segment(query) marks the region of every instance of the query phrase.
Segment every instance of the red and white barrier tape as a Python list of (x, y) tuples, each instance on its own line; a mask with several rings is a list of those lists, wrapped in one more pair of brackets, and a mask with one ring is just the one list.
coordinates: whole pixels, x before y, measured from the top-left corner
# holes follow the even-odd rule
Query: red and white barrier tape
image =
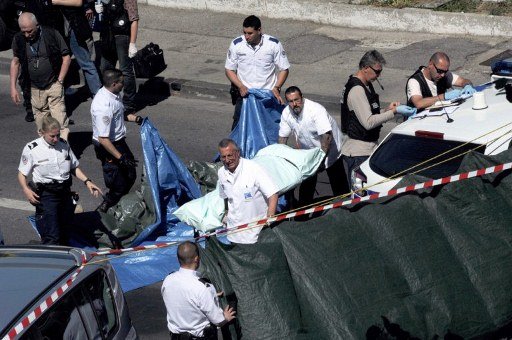
[[(290, 213), (267, 218), (241, 225), (236, 227), (219, 229), (212, 233), (209, 233), (198, 237), (197, 240), (203, 238), (216, 235), (220, 235), (236, 231), (247, 228), (252, 228), (257, 226), (261, 226), (268, 222), (270, 223), (280, 221), (291, 218), (312, 213), (320, 212), (332, 209), (364, 202), (417, 190), (455, 182), (492, 173), (500, 172), (505, 170), (512, 169), (512, 162), (459, 174), (404, 187), (390, 190), (386, 192), (372, 194), (367, 196), (355, 198), (350, 200), (342, 201), (330, 204), (317, 206), (310, 208)], [(133, 248), (115, 249), (93, 253), (94, 256), (101, 255), (116, 255), (132, 251), (148, 250), (167, 247), (179, 243), (175, 241), (151, 245), (132, 247)]]
[[(220, 229), (208, 234), (198, 237), (198, 239), (254, 227), (263, 225), (268, 222), (274, 222), (316, 212), (319, 212), (385, 197), (412, 191), (455, 182), (488, 174), (500, 172), (506, 170), (512, 169), (512, 162), (486, 168), (459, 174), (404, 187), (387, 191), (383, 193), (377, 193), (367, 196), (320, 206), (313, 207), (295, 212), (268, 218), (231, 228)], [(14, 339), (25, 330), (61, 297), (71, 286), (86, 264), (87, 259), (84, 252), (82, 258), (83, 263), (68, 279), (65, 283), (55, 291), (42, 303), (32, 311), (14, 327), (9, 332), (2, 340), (9, 340)], [(162, 248), (179, 243), (173, 240), (173, 242), (159, 243), (158, 244), (121, 249), (116, 249), (93, 253), (91, 257), (103, 255), (113, 255), (120, 254), (131, 251), (146, 250)]]
[(6, 336), (4, 336), (2, 340), (9, 340), (14, 339), (25, 330), (35, 321), (48, 309), (70, 288), (78, 275), (84, 267), (84, 265), (82, 265), (72, 273), (66, 282), (61, 286), (54, 291), (49, 297), (33, 310), (24, 318), (8, 332)]

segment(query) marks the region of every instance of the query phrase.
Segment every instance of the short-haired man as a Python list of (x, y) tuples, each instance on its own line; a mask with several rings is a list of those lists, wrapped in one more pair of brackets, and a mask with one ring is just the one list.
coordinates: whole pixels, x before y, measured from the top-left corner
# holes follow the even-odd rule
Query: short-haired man
[[(291, 86), (285, 92), (285, 98), (288, 105), (283, 111), (281, 118), (279, 132), (279, 143), (286, 144), (289, 136), (294, 132), (300, 149), (308, 149), (319, 147), (325, 152), (326, 156), (323, 164), (319, 169), (326, 169), (332, 190), (334, 196), (338, 196), (349, 191), (347, 180), (343, 165), (341, 150), (343, 140), (341, 132), (336, 122), (323, 106), (313, 101), (304, 98), (300, 89), (295, 86)], [(303, 181), (299, 188), (299, 204), (303, 205), (312, 204), (317, 181), (317, 174), (314, 175)]]
[(136, 179), (136, 170), (137, 162), (126, 142), (126, 128), (124, 120), (130, 118), (138, 123), (142, 122), (142, 117), (138, 116), (130, 117), (125, 117), (125, 110), (119, 95), (123, 88), (124, 80), (122, 71), (115, 69), (110, 69), (103, 72), (103, 78), (104, 86), (98, 91), (91, 104), (91, 108), (93, 135), (93, 142), (97, 158), (101, 161), (102, 165), (105, 184), (109, 191), (104, 197), (104, 200), (97, 209), (98, 211), (105, 212), (119, 201), (123, 195), (127, 194), (133, 185)]
[(225, 71), (227, 78), (232, 82), (232, 90), (233, 102), (235, 106), (232, 129), (237, 125), (240, 115), (242, 103), (242, 98), (247, 96), (250, 88), (271, 90), (278, 101), (283, 104), (280, 91), (288, 76), (288, 70), (290, 65), (283, 47), (277, 38), (262, 33), (261, 22), (258, 17), (251, 15), (244, 20), (243, 25), (243, 35), (233, 40), (229, 47), (225, 64)]
[(394, 118), (395, 114), (397, 113), (407, 117), (416, 113), (416, 110), (404, 105), (399, 105), (399, 102), (392, 102), (384, 112), (381, 112), (379, 96), (374, 89), (372, 83), (377, 80), (381, 73), (386, 62), (382, 54), (375, 50), (371, 50), (364, 54), (359, 63), (359, 69), (355, 74), (350, 76), (346, 84), (342, 93), (341, 104), (341, 118), (342, 130), (348, 137), (342, 147), (343, 160), (349, 184), (351, 181), (351, 171), (365, 161), (376, 147), (380, 132), (383, 123)]
[[(450, 60), (447, 54), (443, 52), (436, 52), (431, 57), (427, 66), (420, 66), (412, 76), (408, 79), (406, 87), (407, 102), (409, 106), (422, 110), (432, 105), (441, 100), (450, 100), (460, 97), (462, 94), (467, 95), (472, 94), (476, 91), (472, 86), (471, 81), (449, 71), (450, 65)], [(448, 91), (454, 86), (463, 87), (462, 90), (455, 89)]]
[[(276, 211), (278, 199), (278, 189), (266, 171), (253, 161), (240, 157), (240, 151), (235, 141), (228, 139), (223, 139), (218, 146), (221, 160), (224, 166), (218, 170), (219, 194), (222, 199), (224, 199), (226, 212), (224, 220), (228, 228), (233, 229), (238, 226), (247, 223), (259, 220), (263, 218), (273, 216)], [(228, 233), (227, 237), (230, 242), (246, 244), (256, 243), (260, 232), (263, 226)]]
[(34, 14), (25, 12), (20, 15), (18, 21), (21, 31), (15, 35), (12, 44), (13, 56), (10, 69), (10, 91), (12, 101), (16, 104), (21, 104), (20, 94), (16, 88), (16, 84), (21, 66), (23, 75), (30, 77), (31, 93), (31, 103), (38, 131), (42, 128), (42, 119), (46, 116), (50, 115), (58, 121), (61, 127), (60, 136), (66, 140), (69, 132), (68, 126), (69, 120), (66, 113), (63, 84), (71, 62), (69, 50), (63, 38), (55, 29), (45, 26), (40, 26)]
[(187, 339), (203, 339), (212, 340), (217, 339), (217, 331), (216, 326), (222, 326), (235, 318), (235, 312), (232, 307), (228, 306), (223, 310), (219, 307), (218, 296), (214, 286), (205, 279), (200, 278), (196, 270), (199, 266), (200, 260), (198, 245), (187, 240), (178, 246), (177, 253), (180, 269), (166, 277), (162, 285), (161, 291), (167, 312), (167, 323), (172, 340)]

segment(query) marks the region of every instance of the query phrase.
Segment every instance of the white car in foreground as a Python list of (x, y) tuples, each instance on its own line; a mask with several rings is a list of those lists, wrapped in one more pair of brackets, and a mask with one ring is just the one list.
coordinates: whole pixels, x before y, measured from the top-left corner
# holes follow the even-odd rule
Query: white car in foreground
[(467, 150), (472, 150), (488, 155), (494, 155), (506, 150), (511, 146), (512, 134), (512, 104), (506, 98), (505, 89), (497, 90), (492, 84), (483, 90), (487, 107), (482, 109), (473, 109), (473, 98), (469, 98), (457, 106), (450, 106), (434, 112), (424, 111), (394, 128), (378, 146), (367, 160), (351, 173), (351, 190), (358, 196), (364, 196), (368, 194), (385, 192), (393, 188), (404, 175), (414, 173), (430, 178), (435, 179), (455, 174)]

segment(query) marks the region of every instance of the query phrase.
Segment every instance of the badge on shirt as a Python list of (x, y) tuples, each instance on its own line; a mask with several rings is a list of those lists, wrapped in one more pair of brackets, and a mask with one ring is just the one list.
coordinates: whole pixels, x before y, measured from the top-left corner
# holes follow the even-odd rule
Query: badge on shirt
[(375, 103), (372, 103), (372, 108), (374, 109), (378, 109), (379, 108), (379, 104)]
[(244, 198), (246, 201), (252, 199), (252, 194), (249, 192), (245, 192), (244, 194)]
[(28, 162), (28, 161), (27, 157), (23, 155), (22, 158), (22, 162), (25, 166)]

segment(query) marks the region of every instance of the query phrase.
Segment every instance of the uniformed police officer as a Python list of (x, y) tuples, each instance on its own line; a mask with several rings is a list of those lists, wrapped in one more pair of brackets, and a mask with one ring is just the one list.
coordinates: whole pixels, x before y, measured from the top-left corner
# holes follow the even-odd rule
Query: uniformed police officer
[[(60, 137), (60, 124), (55, 118), (47, 116), (42, 119), (41, 137), (27, 144), (23, 150), (18, 170), (18, 180), (28, 201), (36, 207), (36, 223), (43, 244), (67, 244), (68, 233), (65, 227), (72, 221), (74, 208), (70, 190), (72, 182), (71, 173), (85, 184), (93, 196), (97, 197), (102, 192), (83, 172), (79, 167), (79, 163), (68, 143)], [(32, 174), (32, 182), (27, 183), (28, 174)]]
[(201, 279), (196, 271), (199, 266), (200, 259), (197, 245), (187, 240), (178, 246), (177, 254), (180, 267), (178, 271), (167, 276), (163, 283), (161, 291), (167, 312), (167, 321), (172, 340), (205, 339), (212, 340), (217, 339), (217, 326), (221, 326), (234, 319), (236, 313), (231, 306), (226, 306), (223, 311), (219, 306), (218, 297), (221, 293), (217, 293), (214, 286), (205, 279)]
[(133, 185), (136, 179), (136, 170), (137, 162), (132, 153), (125, 140), (126, 132), (125, 119), (140, 124), (142, 123), (142, 117), (131, 114), (125, 115), (125, 109), (119, 95), (123, 88), (124, 80), (123, 73), (117, 69), (108, 69), (103, 74), (104, 86), (98, 91), (91, 104), (91, 108), (93, 135), (93, 142), (97, 158), (101, 161), (102, 165), (105, 184), (109, 191), (104, 197), (104, 201), (98, 206), (97, 211), (105, 212), (119, 201), (123, 195), (127, 194)]
[(262, 33), (261, 28), (261, 20), (252, 14), (243, 21), (243, 35), (233, 40), (229, 47), (225, 64), (225, 74), (232, 84), (231, 94), (233, 103), (235, 106), (232, 129), (237, 125), (240, 115), (243, 97), (247, 97), (249, 88), (271, 90), (279, 103), (284, 104), (280, 94), (281, 88), (285, 82), (288, 76), (289, 62), (283, 47), (277, 38)]

